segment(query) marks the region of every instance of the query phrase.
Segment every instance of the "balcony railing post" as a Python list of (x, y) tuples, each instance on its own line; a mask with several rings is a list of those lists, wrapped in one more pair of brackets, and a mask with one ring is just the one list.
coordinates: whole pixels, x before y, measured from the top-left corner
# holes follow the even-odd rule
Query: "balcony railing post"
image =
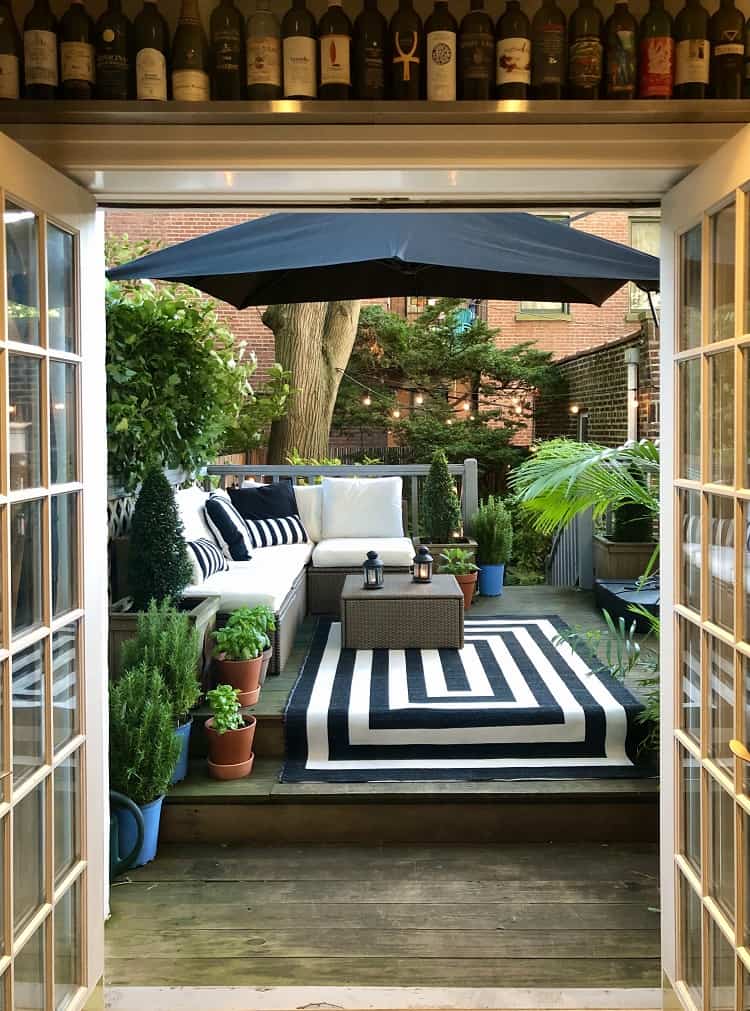
[(470, 535), (472, 519), (479, 505), (478, 478), (478, 464), (476, 458), (468, 458), (463, 461), (464, 470), (462, 492), (462, 510), (464, 533)]

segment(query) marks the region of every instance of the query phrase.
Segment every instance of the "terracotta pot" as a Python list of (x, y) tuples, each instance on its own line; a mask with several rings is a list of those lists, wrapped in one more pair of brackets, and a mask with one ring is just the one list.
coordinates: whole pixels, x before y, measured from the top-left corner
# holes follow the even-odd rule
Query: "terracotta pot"
[(262, 653), (261, 658), (262, 663), (261, 663), (260, 686), (264, 684), (270, 664), (273, 653), (272, 647), (270, 647)]
[(213, 778), (223, 781), (233, 780), (247, 777), (251, 773), (254, 763), (254, 753), (250, 757), (247, 761), (233, 765), (216, 765), (208, 759), (208, 767), (209, 775)]
[(244, 727), (218, 734), (213, 728), (214, 718), (207, 719), (205, 727), (208, 742), (209, 758), (209, 774), (214, 778), (226, 780), (243, 777), (249, 773), (254, 759), (252, 748), (256, 727), (256, 717), (244, 717)]
[(459, 585), (464, 595), (464, 609), (468, 610), (471, 606), (477, 582), (477, 573), (474, 572), (461, 575), (455, 575), (455, 578)]
[(228, 684), (239, 691), (239, 701), (241, 706), (255, 705), (258, 701), (260, 694), (260, 682), (262, 659), (262, 655), (250, 660), (235, 661), (222, 658), (215, 659), (216, 684)]

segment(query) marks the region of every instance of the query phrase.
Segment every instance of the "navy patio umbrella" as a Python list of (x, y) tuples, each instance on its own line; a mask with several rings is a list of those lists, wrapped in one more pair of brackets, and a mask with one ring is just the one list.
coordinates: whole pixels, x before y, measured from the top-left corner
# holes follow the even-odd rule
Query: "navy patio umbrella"
[(601, 304), (628, 280), (649, 291), (658, 289), (659, 259), (631, 248), (528, 213), (520, 212), (376, 212), (276, 213), (177, 244), (108, 271), (111, 280), (146, 278), (184, 282), (240, 309), (247, 306), (410, 295)]

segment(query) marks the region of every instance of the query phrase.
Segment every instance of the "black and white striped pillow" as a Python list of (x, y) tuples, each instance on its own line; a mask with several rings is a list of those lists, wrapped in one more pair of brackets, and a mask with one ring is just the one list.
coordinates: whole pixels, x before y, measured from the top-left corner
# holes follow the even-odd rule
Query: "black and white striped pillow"
[(252, 547), (259, 548), (309, 542), (307, 533), (298, 515), (291, 515), (285, 517), (258, 519), (246, 519), (245, 521), (252, 540)]
[(225, 492), (210, 493), (205, 506), (206, 519), (209, 527), (226, 558), (237, 561), (246, 561), (252, 557), (250, 550), (254, 547), (246, 522), (232, 504)]
[(216, 543), (205, 538), (200, 538), (194, 541), (186, 542), (193, 567), (193, 583), (198, 584), (217, 572), (229, 570), (229, 565), (221, 550)]

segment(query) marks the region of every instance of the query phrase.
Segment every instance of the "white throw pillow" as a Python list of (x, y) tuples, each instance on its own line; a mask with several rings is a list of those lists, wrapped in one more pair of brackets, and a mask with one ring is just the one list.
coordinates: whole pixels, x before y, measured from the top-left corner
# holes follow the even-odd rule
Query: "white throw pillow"
[(322, 539), (340, 538), (393, 537), (403, 537), (402, 504), (402, 481), (400, 477), (364, 478), (323, 478)]
[(213, 535), (206, 522), (204, 511), (208, 493), (198, 486), (194, 486), (176, 491), (175, 499), (179, 515), (184, 527), (184, 538), (188, 542), (204, 539), (215, 541)]
[(294, 485), (294, 493), (300, 518), (311, 542), (318, 543), (322, 538), (323, 486), (319, 483), (309, 485)]

